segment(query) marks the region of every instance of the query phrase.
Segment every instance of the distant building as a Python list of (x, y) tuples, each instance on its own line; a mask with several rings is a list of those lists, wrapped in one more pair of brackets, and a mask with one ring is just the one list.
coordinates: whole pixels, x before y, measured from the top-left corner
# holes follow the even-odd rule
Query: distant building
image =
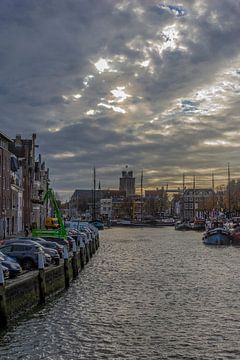
[(100, 199), (100, 214), (102, 219), (107, 219), (105, 220), (112, 219), (112, 198), (108, 198), (110, 199)]
[(127, 197), (130, 196), (134, 196), (135, 194), (135, 179), (133, 176), (133, 171), (129, 171), (125, 170), (123, 171), (122, 172), (122, 177), (120, 177), (119, 187), (119, 191), (125, 191)]
[(145, 190), (145, 211), (146, 215), (150, 215), (156, 217), (160, 217), (164, 216), (165, 213), (168, 208), (168, 199), (167, 194), (163, 187), (161, 189), (157, 188), (154, 190)]
[(213, 207), (214, 197), (214, 193), (213, 189), (209, 188), (210, 189), (186, 189), (183, 194), (183, 210), (182, 208), (183, 214), (183, 218), (186, 219), (191, 220), (195, 218), (199, 218), (202, 217), (210, 211), (211, 211)]
[[(74, 191), (74, 192), (70, 199), (69, 204), (69, 216), (73, 218), (76, 217), (80, 217), (83, 213), (87, 213), (92, 214), (93, 208), (94, 195), (93, 190), (78, 189)], [(109, 190), (103, 190), (97, 189), (99, 190), (95, 190), (95, 204), (96, 216), (100, 215), (101, 209), (101, 204), (100, 206), (101, 199), (112, 199), (114, 202), (117, 199), (121, 199), (126, 197), (126, 191), (113, 190), (107, 189)]]

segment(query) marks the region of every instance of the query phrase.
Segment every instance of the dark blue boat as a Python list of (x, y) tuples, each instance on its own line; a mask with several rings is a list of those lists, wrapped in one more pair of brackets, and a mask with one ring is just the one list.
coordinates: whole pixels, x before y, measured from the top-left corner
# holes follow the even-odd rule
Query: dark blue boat
[(231, 243), (231, 238), (229, 230), (226, 229), (222, 227), (219, 227), (211, 229), (204, 233), (203, 238), (203, 243), (207, 245), (230, 245)]

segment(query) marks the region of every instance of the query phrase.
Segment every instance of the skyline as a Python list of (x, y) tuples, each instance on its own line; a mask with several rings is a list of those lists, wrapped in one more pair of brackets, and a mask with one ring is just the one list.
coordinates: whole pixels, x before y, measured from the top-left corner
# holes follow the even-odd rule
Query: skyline
[(144, 173), (144, 187), (155, 188), (181, 181), (182, 175), (210, 178), (213, 172), (222, 182), (227, 179), (227, 164), (230, 163), (232, 178), (240, 177), (239, 154), (240, 147), (238, 131), (240, 78), (240, 4), (238, 0), (185, 1), (89, 0), (45, 0), (40, 2), (31, 0), (11, 1), (4, 0), (0, 4), (0, 41), (1, 57), (0, 78), (1, 131), (11, 138), (20, 133), (25, 138), (36, 132), (39, 150), (50, 169), (51, 185), (64, 199), (68, 199), (75, 189), (91, 189), (93, 168), (97, 169), (97, 180), (101, 180), (102, 188), (116, 188), (122, 170), (128, 165), (139, 183), (142, 169)]

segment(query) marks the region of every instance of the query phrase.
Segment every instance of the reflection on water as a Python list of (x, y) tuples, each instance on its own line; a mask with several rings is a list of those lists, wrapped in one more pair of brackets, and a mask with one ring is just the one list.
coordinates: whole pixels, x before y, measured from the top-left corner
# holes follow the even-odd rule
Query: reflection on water
[(201, 233), (176, 231), (172, 228), (140, 229), (112, 228), (101, 233), (101, 246), (97, 254), (66, 293), (58, 297), (30, 318), (20, 322), (0, 337), (0, 359), (57, 359), (149, 359), (240, 359), (239, 335), (240, 325), (239, 279), (240, 249), (231, 247), (207, 247), (202, 244)]

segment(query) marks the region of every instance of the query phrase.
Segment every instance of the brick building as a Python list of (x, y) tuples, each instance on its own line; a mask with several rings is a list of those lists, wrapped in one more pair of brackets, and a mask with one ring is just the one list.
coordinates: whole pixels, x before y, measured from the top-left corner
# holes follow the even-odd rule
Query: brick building
[(11, 155), (8, 148), (12, 140), (7, 136), (0, 131), (0, 237), (4, 237), (3, 238), (11, 233), (11, 223), (12, 219), (11, 204), (11, 176), (10, 169), (11, 159)]

